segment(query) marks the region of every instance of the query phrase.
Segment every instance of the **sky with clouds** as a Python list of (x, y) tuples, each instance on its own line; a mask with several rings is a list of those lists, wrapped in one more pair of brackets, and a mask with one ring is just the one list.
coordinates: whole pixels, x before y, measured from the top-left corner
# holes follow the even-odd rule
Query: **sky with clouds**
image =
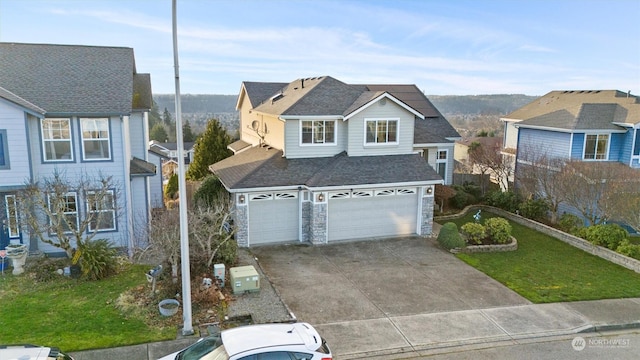
[[(640, 94), (640, 0), (388, 0), (177, 0), (177, 11), (180, 87), (183, 94), (237, 94), (242, 81), (289, 82), (299, 78), (328, 75), (348, 83), (415, 83), (427, 94), (450, 95), (515, 93), (540, 96), (552, 90), (615, 89)], [(137, 71), (151, 74), (154, 94), (173, 93), (175, 88), (172, 33), (172, 0), (0, 0), (0, 42), (71, 44), (130, 47), (134, 49)]]

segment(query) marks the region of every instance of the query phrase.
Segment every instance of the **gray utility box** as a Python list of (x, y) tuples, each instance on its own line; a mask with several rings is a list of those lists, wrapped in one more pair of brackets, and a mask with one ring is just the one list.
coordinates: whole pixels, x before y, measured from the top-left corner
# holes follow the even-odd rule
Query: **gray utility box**
[(213, 270), (213, 274), (214, 276), (217, 280), (221, 287), (225, 287), (225, 275), (226, 277), (225, 270), (225, 264), (214, 264)]
[(246, 292), (252, 292), (259, 291), (260, 287), (260, 278), (257, 272), (252, 265), (247, 266), (235, 267), (230, 269), (230, 280), (234, 295)]

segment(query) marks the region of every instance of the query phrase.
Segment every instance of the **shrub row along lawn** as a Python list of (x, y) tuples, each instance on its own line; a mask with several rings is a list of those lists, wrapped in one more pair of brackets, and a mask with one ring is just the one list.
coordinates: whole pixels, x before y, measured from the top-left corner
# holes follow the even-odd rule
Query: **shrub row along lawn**
[[(10, 271), (5, 271), (4, 276), (0, 276), (0, 301), (2, 308), (0, 315), (0, 342), (5, 344), (22, 343), (56, 346), (66, 352), (98, 348), (129, 345), (175, 338), (176, 326), (164, 326), (160, 314), (123, 314), (115, 305), (120, 294), (131, 288), (147, 284), (145, 273), (150, 267), (133, 265), (128, 267), (118, 275), (99, 281), (85, 281), (61, 277), (45, 282), (37, 282), (28, 273), (18, 276), (13, 276)], [(149, 317), (157, 317), (156, 325), (149, 321)]]
[[(491, 253), (456, 254), (460, 259), (500, 282), (534, 303), (545, 303), (635, 297), (640, 297), (640, 274), (573, 247), (556, 239), (510, 221), (513, 229), (512, 234), (518, 241), (518, 250), (513, 252)], [(443, 223), (451, 221), (457, 224), (458, 228), (465, 223), (474, 221), (472, 217), (474, 213), (469, 213), (465, 216), (458, 219), (443, 221)], [(496, 215), (483, 211), (481, 222)]]

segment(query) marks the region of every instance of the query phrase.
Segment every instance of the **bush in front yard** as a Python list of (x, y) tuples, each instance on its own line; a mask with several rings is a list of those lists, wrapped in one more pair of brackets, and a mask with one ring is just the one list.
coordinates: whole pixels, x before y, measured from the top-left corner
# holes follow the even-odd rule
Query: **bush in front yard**
[(543, 199), (529, 199), (519, 204), (519, 210), (521, 215), (527, 218), (532, 219), (537, 221), (546, 220), (549, 209), (548, 203)]
[(483, 240), (487, 237), (486, 229), (482, 224), (471, 222), (462, 225), (461, 230), (467, 239), (468, 242), (474, 244), (482, 244)]
[(557, 224), (558, 229), (562, 231), (573, 235), (578, 236), (579, 230), (584, 227), (584, 221), (577, 216), (569, 213), (564, 213), (560, 218)]
[(438, 235), (437, 240), (440, 245), (444, 248), (448, 250), (455, 248), (461, 248), (465, 246), (465, 241), (461, 236), (458, 231), (457, 224), (450, 222), (446, 222), (442, 227)]
[(496, 243), (501, 244), (509, 243), (510, 242), (512, 227), (506, 219), (496, 217), (487, 219), (484, 223), (487, 235), (490, 239)]
[(615, 251), (624, 239), (625, 240), (629, 238), (628, 232), (620, 226), (616, 224), (601, 224), (587, 227), (585, 233), (586, 240), (596, 245), (603, 246)]
[(100, 280), (117, 273), (118, 268), (117, 249), (111, 246), (107, 239), (99, 239), (97, 240), (87, 241), (84, 246), (80, 249), (79, 259), (79, 263), (83, 276), (90, 280)]
[(519, 196), (515, 193), (511, 191), (504, 192), (500, 191), (494, 191), (485, 196), (484, 201), (487, 205), (497, 207), (510, 212), (515, 213), (518, 209), (518, 205), (520, 201)]
[(616, 251), (617, 252), (623, 255), (636, 259), (640, 260), (640, 245), (631, 243), (628, 239), (623, 239), (620, 243)]

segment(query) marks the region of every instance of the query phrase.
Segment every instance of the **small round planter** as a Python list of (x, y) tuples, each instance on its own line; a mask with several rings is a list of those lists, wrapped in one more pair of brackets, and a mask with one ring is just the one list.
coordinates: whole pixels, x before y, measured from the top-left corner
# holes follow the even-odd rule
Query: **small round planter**
[(21, 275), (24, 271), (24, 267), (28, 254), (28, 250), (25, 244), (11, 244), (6, 247), (6, 253), (7, 257), (11, 259), (12, 264), (13, 268), (12, 275)]
[(159, 302), (159, 310), (162, 316), (171, 316), (175, 315), (178, 311), (180, 304), (177, 300), (173, 299), (165, 299)]

